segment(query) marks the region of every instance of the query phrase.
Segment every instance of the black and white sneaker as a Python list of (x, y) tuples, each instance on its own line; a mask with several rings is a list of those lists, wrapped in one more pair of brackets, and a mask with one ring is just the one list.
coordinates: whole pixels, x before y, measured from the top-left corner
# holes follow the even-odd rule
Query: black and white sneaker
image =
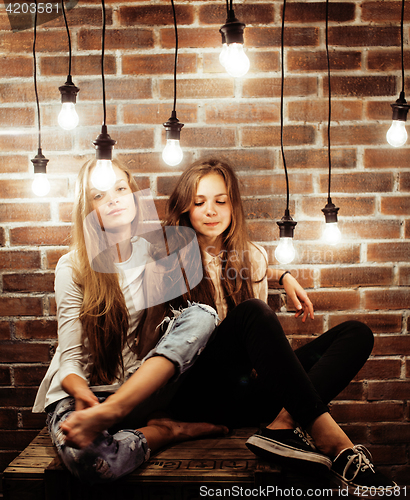
[(385, 495), (389, 489), (393, 494), (393, 488), (397, 487), (397, 484), (379, 472), (372, 462), (372, 458), (370, 452), (363, 445), (358, 445), (351, 448), (343, 450), (335, 459), (331, 468), (331, 472), (337, 484), (343, 487), (348, 487), (349, 494), (360, 495), (371, 488), (377, 491), (378, 487)]
[(267, 428), (263, 428), (255, 434), (250, 437), (246, 443), (246, 445), (251, 451), (265, 460), (274, 461), (284, 465), (291, 465), (296, 463), (300, 465), (320, 467), (329, 470), (332, 465), (332, 460), (328, 457), (320, 452), (316, 451), (315, 447), (311, 444), (300, 429), (290, 430), (272, 430)]

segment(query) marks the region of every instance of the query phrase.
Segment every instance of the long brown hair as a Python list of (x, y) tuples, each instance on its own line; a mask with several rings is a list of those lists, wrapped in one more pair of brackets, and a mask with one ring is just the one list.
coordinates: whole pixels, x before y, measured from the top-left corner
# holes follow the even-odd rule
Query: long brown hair
[[(249, 237), (240, 193), (238, 180), (233, 169), (227, 161), (213, 158), (199, 160), (186, 169), (182, 174), (168, 201), (165, 225), (178, 225), (192, 227), (189, 216), (189, 209), (192, 207), (200, 180), (208, 174), (217, 174), (223, 177), (226, 185), (228, 197), (232, 208), (231, 224), (222, 235), (222, 270), (221, 283), (229, 311), (244, 300), (254, 297), (252, 275), (251, 260), (249, 256), (251, 243)], [(214, 296), (212, 281), (205, 278), (195, 290), (196, 300), (212, 305), (210, 295)], [(203, 274), (207, 275), (205, 267)]]
[[(74, 280), (83, 292), (83, 300), (79, 318), (81, 322), (84, 335), (88, 342), (90, 357), (90, 384), (110, 384), (120, 377), (124, 370), (122, 350), (126, 343), (129, 324), (129, 316), (124, 297), (119, 284), (118, 275), (115, 271), (113, 252), (105, 251), (106, 245), (104, 238), (104, 233), (97, 218), (88, 217), (93, 211), (93, 207), (89, 192), (89, 182), (90, 172), (97, 162), (92, 160), (83, 165), (77, 178), (75, 201), (73, 209), (72, 248), (76, 254), (72, 260), (74, 272)], [(133, 177), (127, 169), (114, 159), (113, 164), (125, 172), (127, 176), (129, 185), (133, 192), (138, 191), (138, 187)], [(93, 254), (98, 255), (98, 268), (91, 261), (89, 252), (90, 240), (94, 246)], [(105, 273), (94, 269), (105, 269)]]

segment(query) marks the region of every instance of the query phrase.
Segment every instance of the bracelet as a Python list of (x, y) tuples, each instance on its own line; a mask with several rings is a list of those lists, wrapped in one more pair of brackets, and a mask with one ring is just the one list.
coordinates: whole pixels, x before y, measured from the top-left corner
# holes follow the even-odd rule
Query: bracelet
[(283, 278), (284, 278), (286, 274), (291, 274), (291, 272), (289, 271), (285, 271), (281, 276), (279, 279), (279, 285), (281, 285), (282, 287), (283, 283)]

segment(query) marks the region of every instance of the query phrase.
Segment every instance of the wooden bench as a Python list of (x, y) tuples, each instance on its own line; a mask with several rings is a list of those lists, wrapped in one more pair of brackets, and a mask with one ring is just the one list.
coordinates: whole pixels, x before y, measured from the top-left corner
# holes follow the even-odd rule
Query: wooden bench
[[(81, 483), (70, 474), (61, 462), (52, 443), (45, 427), (30, 444), (6, 469), (3, 476), (4, 500), (161, 500), (195, 500), (203, 498), (233, 497), (242, 498), (264, 498), (268, 488), (280, 488), (283, 494), (279, 495), (272, 493), (265, 498), (296, 497), (301, 495), (291, 495), (291, 488), (298, 489), (317, 488), (328, 491), (327, 496), (340, 497), (340, 493), (335, 489), (330, 490), (329, 478), (284, 469), (259, 459), (246, 448), (245, 441), (256, 429), (236, 429), (228, 437), (210, 438), (180, 443), (157, 452), (151, 459), (131, 474), (113, 483), (89, 487)], [(258, 488), (262, 488), (262, 493), (256, 496), (249, 491), (255, 493)]]

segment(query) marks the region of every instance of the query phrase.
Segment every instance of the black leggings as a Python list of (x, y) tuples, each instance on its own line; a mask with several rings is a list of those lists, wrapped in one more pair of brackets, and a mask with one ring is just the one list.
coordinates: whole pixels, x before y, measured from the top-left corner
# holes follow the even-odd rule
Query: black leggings
[(286, 409), (299, 424), (305, 427), (328, 410), (327, 404), (348, 385), (366, 361), (373, 347), (373, 334), (367, 326), (357, 321), (347, 321), (333, 328), (297, 350), (293, 351), (275, 313), (263, 302), (256, 298), (244, 302), (231, 311), (216, 329), (211, 340), (183, 381), (171, 405), (171, 412), (179, 419), (220, 423), (233, 427), (272, 422), (282, 408)]

